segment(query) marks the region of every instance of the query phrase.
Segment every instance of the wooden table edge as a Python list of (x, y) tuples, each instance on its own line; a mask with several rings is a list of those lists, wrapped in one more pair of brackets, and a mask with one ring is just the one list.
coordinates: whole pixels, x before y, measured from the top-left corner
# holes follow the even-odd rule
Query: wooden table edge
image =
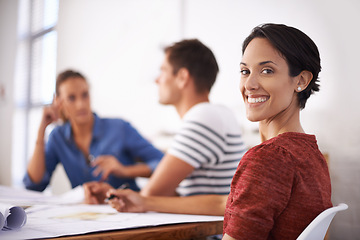
[(53, 239), (60, 240), (64, 239), (69, 240), (104, 240), (127, 239), (131, 240), (135, 239), (139, 240), (146, 239), (155, 239), (159, 240), (164, 239), (203, 239), (208, 236), (222, 234), (223, 226), (223, 221), (213, 221), (209, 222), (203, 222), (183, 223), (163, 225), (155, 226), (143, 227), (128, 229), (121, 229), (89, 233), (78, 235), (64, 236), (46, 239)]

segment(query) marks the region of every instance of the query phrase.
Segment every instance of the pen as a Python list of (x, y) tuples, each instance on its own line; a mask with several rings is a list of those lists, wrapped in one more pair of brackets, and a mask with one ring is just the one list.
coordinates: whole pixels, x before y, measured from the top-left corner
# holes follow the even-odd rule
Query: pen
[[(129, 187), (129, 184), (127, 183), (122, 184), (118, 189), (117, 187), (118, 190), (125, 189)], [(111, 193), (110, 197), (106, 198), (105, 201), (106, 202), (107, 202), (117, 197), (116, 195), (112, 194)]]

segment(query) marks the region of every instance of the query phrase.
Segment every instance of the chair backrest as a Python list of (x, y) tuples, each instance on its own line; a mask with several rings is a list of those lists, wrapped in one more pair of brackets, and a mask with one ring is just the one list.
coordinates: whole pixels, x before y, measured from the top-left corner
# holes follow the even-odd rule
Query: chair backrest
[(348, 205), (344, 203), (341, 203), (337, 206), (336, 206), (329, 208), (325, 210), (316, 217), (304, 230), (298, 237), (297, 240), (313, 240), (324, 239), (325, 236), (331, 222), (337, 212), (345, 210), (348, 208)]

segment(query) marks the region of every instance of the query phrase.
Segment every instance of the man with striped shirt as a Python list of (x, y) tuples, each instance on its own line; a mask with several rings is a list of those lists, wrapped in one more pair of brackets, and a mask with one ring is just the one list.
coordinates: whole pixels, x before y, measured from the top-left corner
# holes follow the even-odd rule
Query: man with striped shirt
[(245, 150), (238, 124), (235, 119), (232, 112), (223, 106), (211, 104), (207, 102), (195, 104), (183, 117), (183, 123), (181, 128), (175, 137), (172, 146), (167, 152), (170, 158), (178, 158), (171, 161), (182, 161), (190, 165), (190, 169), (193, 170), (179, 185), (177, 189), (177, 193), (182, 196), (196, 195), (201, 194), (228, 194), (230, 191), (230, 183), (239, 162)]
[[(139, 193), (144, 196), (182, 196), (215, 194), (228, 195), (230, 191), (230, 183), (241, 158), (245, 152), (246, 148), (242, 138), (241, 129), (233, 113), (226, 107), (209, 103), (209, 95), (219, 70), (215, 57), (211, 50), (197, 39), (190, 39), (178, 42), (164, 49), (165, 55), (160, 70), (160, 74), (156, 81), (159, 91), (159, 102), (164, 105), (173, 105), (182, 120), (182, 124), (171, 145), (153, 173), (148, 182)], [(97, 203), (104, 198), (107, 187), (99, 188), (92, 183), (85, 185), (86, 203)], [(97, 195), (104, 197), (93, 198)]]
[(148, 183), (141, 191), (142, 195), (170, 196), (175, 195), (185, 196), (203, 194), (229, 194), (231, 180), (242, 156), (246, 150), (242, 138), (240, 126), (232, 112), (224, 106), (209, 103), (209, 93), (214, 83), (219, 69), (214, 55), (211, 50), (197, 39), (190, 39), (178, 42), (164, 49), (165, 54), (160, 74), (156, 80), (159, 90), (159, 103), (166, 105), (173, 105), (182, 119), (182, 125), (174, 138), (173, 142), (151, 177)]

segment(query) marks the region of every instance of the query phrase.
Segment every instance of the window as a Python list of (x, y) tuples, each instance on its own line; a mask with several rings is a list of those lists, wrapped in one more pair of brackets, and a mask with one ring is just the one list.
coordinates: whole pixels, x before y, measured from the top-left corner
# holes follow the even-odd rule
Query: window
[(32, 153), (37, 135), (37, 131), (42, 114), (42, 106), (52, 103), (53, 93), (55, 88), (57, 37), (56, 26), (58, 15), (58, 0), (21, 0), (19, 3), (18, 48), (14, 88), (15, 104), (13, 131), (13, 146), (12, 153), (13, 157), (12, 166), (13, 185), (18, 186), (22, 186), (22, 179), (25, 172), (27, 163)]

